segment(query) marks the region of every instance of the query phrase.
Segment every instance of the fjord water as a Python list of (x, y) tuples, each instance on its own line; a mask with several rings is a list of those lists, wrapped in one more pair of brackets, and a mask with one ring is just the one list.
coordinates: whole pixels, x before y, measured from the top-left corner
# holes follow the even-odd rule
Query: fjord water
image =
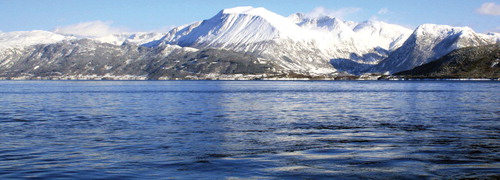
[(430, 81), (69, 81), (0, 81), (0, 179), (32, 178), (135, 179), (177, 178), (184, 179), (258, 178), (299, 179), (305, 178), (378, 179), (395, 178), (399, 179), (500, 177), (500, 82)]

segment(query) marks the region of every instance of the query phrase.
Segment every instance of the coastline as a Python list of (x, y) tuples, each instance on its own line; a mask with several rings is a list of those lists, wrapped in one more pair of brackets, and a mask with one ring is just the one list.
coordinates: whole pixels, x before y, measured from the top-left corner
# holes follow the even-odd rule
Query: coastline
[(191, 81), (203, 80), (214, 81), (500, 81), (500, 78), (450, 78), (428, 77), (417, 77), (419, 78), (412, 77), (386, 76), (375, 78), (368, 78), (360, 76), (348, 76), (326, 77), (259, 77), (255, 76), (249, 77), (197, 77), (175, 78), (150, 78), (143, 76), (68, 76), (46, 77), (35, 77), (24, 76), (20, 77), (0, 77), (0, 81), (36, 81), (40, 80), (49, 81), (53, 80), (56, 81)]

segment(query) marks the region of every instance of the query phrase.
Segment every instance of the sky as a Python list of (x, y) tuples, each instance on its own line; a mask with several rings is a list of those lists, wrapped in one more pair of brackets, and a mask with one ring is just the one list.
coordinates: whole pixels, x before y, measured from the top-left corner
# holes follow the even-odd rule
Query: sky
[(400, 25), (410, 28), (414, 28), (421, 24), (429, 23), (456, 26), (468, 26), (481, 33), (492, 32), (500, 32), (500, 0), (0, 0), (0, 32), (43, 30), (65, 33), (86, 34), (98, 36), (111, 33), (128, 32), (166, 32), (173, 27), (183, 25), (210, 18), (218, 13), (221, 9), (243, 6), (263, 7), (280, 15), (287, 16), (297, 12), (301, 12), (311, 16), (327, 15), (337, 17), (343, 20), (360, 22), (367, 20), (378, 20)]

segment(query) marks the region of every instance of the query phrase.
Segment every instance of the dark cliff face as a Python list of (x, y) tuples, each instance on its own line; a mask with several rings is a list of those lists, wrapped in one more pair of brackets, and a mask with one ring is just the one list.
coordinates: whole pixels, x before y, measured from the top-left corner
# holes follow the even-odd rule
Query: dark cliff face
[(89, 76), (139, 76), (148, 79), (170, 78), (201, 77), (210, 74), (256, 74), (273, 73), (274, 69), (274, 65), (270, 62), (264, 62), (254, 57), (231, 51), (218, 49), (203, 49), (199, 50), (182, 48), (177, 46), (164, 45), (159, 47), (151, 48), (127, 44), (120, 46), (97, 42), (92, 40), (77, 40), (45, 45), (38, 45), (27, 48), (0, 61), (6, 62), (4, 66), (0, 66), (0, 77), (9, 78), (22, 77), (33, 78)]
[(411, 70), (396, 73), (395, 75), (410, 78), (496, 78), (494, 79), (500, 78), (500, 43), (484, 46), (464, 48), (456, 50), (437, 60), (417, 67)]

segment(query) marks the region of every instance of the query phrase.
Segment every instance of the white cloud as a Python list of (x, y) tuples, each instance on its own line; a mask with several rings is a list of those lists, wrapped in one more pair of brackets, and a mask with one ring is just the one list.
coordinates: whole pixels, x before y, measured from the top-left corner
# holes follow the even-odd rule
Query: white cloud
[(390, 12), (388, 8), (383, 8), (381, 9), (376, 13), (380, 15), (384, 14), (388, 14)]
[(480, 8), (476, 9), (476, 12), (480, 14), (487, 15), (500, 16), (500, 5), (498, 5), (492, 2), (487, 2), (489, 3), (484, 3)]
[(112, 22), (95, 21), (91, 21), (89, 22), (84, 22), (70, 25), (66, 26), (58, 27), (53, 31), (56, 33), (65, 34), (78, 36), (89, 37), (99, 37), (106, 36), (112, 34), (127, 32), (125, 28), (113, 27), (111, 26)]
[(372, 21), (382, 21), (386, 22), (389, 20), (385, 19), (380, 19), (379, 15), (383, 15), (391, 13), (388, 8), (383, 8), (379, 10), (376, 15), (371, 16), (369, 20)]
[(339, 18), (343, 18), (348, 15), (355, 13), (361, 10), (361, 8), (349, 7), (351, 8), (343, 8), (336, 10), (331, 10), (327, 9), (324, 7), (320, 6), (313, 9), (311, 12), (307, 13), (306, 14), (307, 17), (311, 18), (315, 18), (325, 16), (335, 17)]

